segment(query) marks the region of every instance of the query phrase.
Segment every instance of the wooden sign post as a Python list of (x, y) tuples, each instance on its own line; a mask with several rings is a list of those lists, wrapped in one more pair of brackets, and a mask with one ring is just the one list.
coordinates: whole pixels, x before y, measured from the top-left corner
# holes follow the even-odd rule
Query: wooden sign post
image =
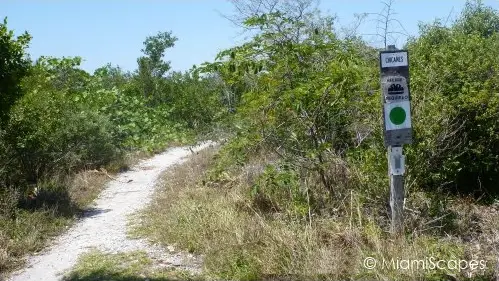
[(412, 130), (410, 104), (409, 75), (409, 59), (408, 52), (403, 50), (398, 50), (393, 46), (389, 46), (386, 51), (380, 51), (380, 59), (381, 79), (383, 106), (384, 134), (384, 143), (388, 150), (388, 170), (390, 182), (391, 232), (396, 235), (403, 233), (404, 227), (403, 209), (404, 197), (404, 187), (405, 157), (403, 154), (403, 144), (412, 144)]

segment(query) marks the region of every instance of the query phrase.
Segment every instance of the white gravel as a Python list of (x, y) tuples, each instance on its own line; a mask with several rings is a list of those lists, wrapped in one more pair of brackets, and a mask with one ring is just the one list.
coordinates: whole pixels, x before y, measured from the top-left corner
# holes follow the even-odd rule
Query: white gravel
[(91, 249), (97, 249), (108, 252), (125, 252), (137, 250), (144, 250), (156, 258), (164, 265), (182, 266), (181, 254), (171, 255), (167, 253), (161, 248), (149, 245), (146, 241), (127, 238), (127, 228), (128, 216), (143, 208), (149, 203), (159, 176), (164, 170), (173, 165), (185, 161), (188, 156), (213, 144), (208, 142), (192, 147), (192, 151), (187, 147), (171, 149), (150, 159), (143, 161), (127, 172), (118, 175), (117, 179), (110, 182), (83, 219), (78, 222), (64, 234), (56, 239), (52, 246), (38, 256), (29, 257), (27, 268), (13, 274), (8, 281), (57, 281), (62, 279), (62, 275), (72, 268), (76, 263), (79, 256)]

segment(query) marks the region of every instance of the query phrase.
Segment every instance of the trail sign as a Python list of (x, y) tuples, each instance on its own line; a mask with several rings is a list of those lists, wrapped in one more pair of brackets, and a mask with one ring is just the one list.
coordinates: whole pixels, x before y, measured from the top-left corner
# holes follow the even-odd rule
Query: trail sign
[(412, 128), (411, 124), (410, 107), (409, 101), (403, 101), (405, 102), (389, 103), (384, 103), (385, 121), (385, 130), (388, 131), (408, 129)]
[(389, 103), (405, 101), (409, 101), (409, 92), (407, 80), (404, 76), (386, 76), (382, 78), (382, 82), (381, 82), (383, 90), (384, 103)]
[(407, 51), (396, 51), (398, 52), (390, 51), (386, 51), (381, 53), (380, 62), (381, 62), (381, 66), (382, 68), (393, 67), (399, 67), (408, 66), (408, 56)]
[(412, 143), (412, 130), (410, 106), (409, 71), (409, 57), (407, 51), (397, 51), (394, 45), (390, 45), (387, 50), (380, 52), (380, 61), (382, 92), (383, 112), (385, 144), (388, 148), (388, 164), (390, 180), (390, 194), (391, 224), (390, 229), (392, 234), (399, 235), (403, 234), (404, 228), (404, 218), (403, 214), (404, 194), (405, 157), (403, 154), (403, 144), (408, 144)]
[(403, 50), (399, 51), (390, 50), (380, 52), (380, 58), (381, 80), (383, 96), (383, 105), (385, 146), (398, 146), (412, 143), (412, 130), (410, 106), (409, 71), (409, 59), (408, 52)]

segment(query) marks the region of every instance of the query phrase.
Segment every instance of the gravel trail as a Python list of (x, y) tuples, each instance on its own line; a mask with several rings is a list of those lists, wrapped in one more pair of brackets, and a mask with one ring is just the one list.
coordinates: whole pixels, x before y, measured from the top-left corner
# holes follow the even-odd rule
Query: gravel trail
[[(174, 266), (181, 266), (181, 256), (167, 254), (159, 247), (150, 245), (144, 240), (127, 238), (127, 228), (128, 216), (143, 208), (149, 203), (160, 175), (164, 170), (173, 165), (185, 161), (192, 152), (188, 147), (171, 148), (163, 153), (141, 162), (129, 171), (118, 175), (116, 180), (111, 181), (90, 209), (85, 214), (83, 218), (64, 234), (55, 239), (51, 246), (37, 256), (29, 258), (27, 268), (13, 274), (8, 281), (58, 281), (62, 279), (62, 275), (75, 265), (79, 256), (91, 249), (97, 249), (109, 252), (125, 252), (137, 250), (144, 250), (165, 264), (170, 264)], [(193, 152), (201, 150), (213, 144), (210, 141), (191, 148)]]

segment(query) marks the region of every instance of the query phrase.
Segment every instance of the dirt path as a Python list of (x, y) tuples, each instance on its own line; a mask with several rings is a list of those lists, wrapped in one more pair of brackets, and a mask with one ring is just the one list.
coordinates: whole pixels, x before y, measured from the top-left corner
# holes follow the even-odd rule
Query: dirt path
[[(14, 274), (8, 281), (56, 281), (62, 279), (62, 275), (74, 266), (79, 256), (91, 249), (97, 249), (109, 252), (124, 252), (138, 250), (145, 250), (151, 255), (162, 256), (164, 262), (179, 265), (180, 256), (165, 254), (160, 248), (149, 245), (145, 241), (126, 238), (128, 216), (144, 207), (149, 203), (157, 181), (161, 173), (170, 166), (182, 162), (193, 152), (188, 148), (174, 148), (140, 163), (127, 172), (120, 174), (115, 181), (111, 181), (82, 220), (75, 224), (68, 232), (56, 239), (51, 247), (41, 254), (30, 258), (27, 267), (21, 271)], [(195, 152), (209, 146), (213, 143), (204, 143), (191, 149)]]

